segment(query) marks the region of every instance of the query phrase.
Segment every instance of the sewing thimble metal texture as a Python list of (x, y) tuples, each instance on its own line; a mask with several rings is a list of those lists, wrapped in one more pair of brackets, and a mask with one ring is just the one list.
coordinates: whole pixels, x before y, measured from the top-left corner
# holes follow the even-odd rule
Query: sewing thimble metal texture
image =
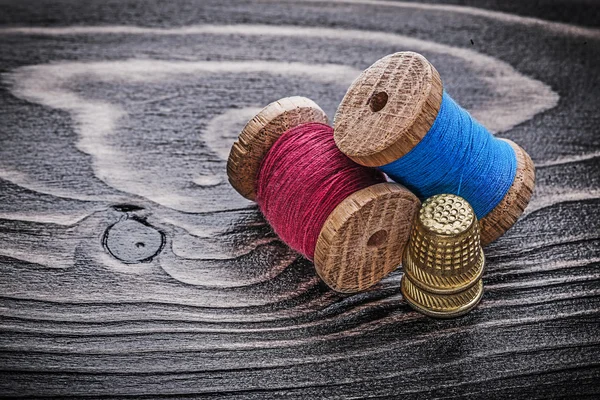
[(465, 314), (478, 304), (483, 294), (482, 276), (484, 269), (485, 260), (480, 241), (479, 225), (473, 209), (464, 198), (450, 194), (442, 194), (431, 197), (424, 202), (415, 220), (409, 243), (405, 250), (403, 259), (404, 273), (401, 288), (405, 300), (416, 310), (433, 317), (448, 318)]

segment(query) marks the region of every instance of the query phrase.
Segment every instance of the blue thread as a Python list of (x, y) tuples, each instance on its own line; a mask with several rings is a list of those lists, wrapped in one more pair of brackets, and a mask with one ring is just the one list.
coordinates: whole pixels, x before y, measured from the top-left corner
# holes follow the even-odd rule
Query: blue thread
[(481, 124), (476, 121), (444, 91), (439, 112), (430, 130), (414, 148), (400, 159), (379, 168), (394, 180), (408, 187), (422, 200), (437, 194), (448, 193), (460, 195), (470, 203), (479, 219), (484, 217), (502, 200), (512, 184), (517, 170), (516, 154), (509, 143), (494, 138)]

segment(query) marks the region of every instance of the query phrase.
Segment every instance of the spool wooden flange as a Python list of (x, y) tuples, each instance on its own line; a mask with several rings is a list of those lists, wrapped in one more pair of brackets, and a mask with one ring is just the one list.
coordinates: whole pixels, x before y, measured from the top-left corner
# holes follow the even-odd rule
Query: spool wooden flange
[[(322, 228), (317, 241), (314, 258), (315, 267), (320, 277), (334, 290), (347, 293), (363, 290), (378, 282), (401, 264), (403, 251), (408, 240), (412, 221), (420, 205), (418, 198), (401, 185), (392, 183), (380, 183), (354, 193), (341, 202), (331, 213)], [(233, 187), (246, 198), (254, 200), (257, 177), (262, 160), (276, 140), (287, 130), (304, 123), (315, 122), (327, 123), (327, 117), (317, 104), (305, 97), (288, 97), (270, 104), (249, 121), (232, 147), (227, 166), (228, 176)]]
[(281, 99), (269, 104), (248, 122), (233, 145), (228, 159), (227, 168), (228, 177), (231, 184), (241, 195), (250, 200), (255, 200), (256, 179), (263, 159), (276, 140), (286, 131), (294, 127), (305, 123), (316, 122), (328, 124), (328, 118), (322, 109), (310, 99), (298, 96)]
[[(440, 109), (443, 91), (443, 85), (439, 74), (432, 64), (422, 55), (412, 52), (400, 52), (383, 57), (367, 69), (352, 83), (338, 109), (334, 121), (334, 135), (336, 143), (340, 150), (356, 162), (365, 166), (378, 167), (399, 159), (420, 142), (430, 129)], [(495, 240), (503, 234), (515, 223), (526, 207), (531, 197), (534, 185), (535, 171), (531, 158), (521, 147), (509, 141), (517, 156), (517, 170), (512, 186), (498, 205), (480, 221), (482, 245), (486, 245)]]

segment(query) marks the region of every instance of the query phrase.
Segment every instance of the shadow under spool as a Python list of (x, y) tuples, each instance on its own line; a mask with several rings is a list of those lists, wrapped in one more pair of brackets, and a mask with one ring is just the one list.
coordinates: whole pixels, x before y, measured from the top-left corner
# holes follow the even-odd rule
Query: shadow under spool
[[(314, 263), (317, 272), (326, 284), (336, 291), (350, 293), (366, 289), (400, 266), (404, 249), (409, 237), (412, 221), (420, 205), (418, 198), (404, 187), (394, 183), (378, 183), (353, 193), (340, 202), (329, 215), (319, 233), (314, 254)], [(263, 160), (280, 136), (290, 129), (308, 123), (328, 123), (327, 117), (318, 105), (311, 100), (303, 97), (288, 97), (270, 104), (249, 121), (232, 147), (227, 166), (229, 181), (240, 194), (250, 200), (256, 201), (257, 181)], [(302, 179), (294, 183), (302, 186)]]
[[(380, 59), (360, 75), (349, 88), (337, 111), (334, 122), (335, 141), (339, 149), (354, 161), (362, 165), (372, 167), (381, 167), (400, 159), (412, 150), (426, 136), (436, 119), (442, 103), (443, 87), (439, 73), (427, 59), (421, 55), (413, 52), (399, 52)], [(506, 140), (515, 152), (517, 168), (512, 184), (504, 196), (494, 208), (479, 220), (482, 244), (486, 245), (495, 240), (503, 234), (515, 223), (526, 207), (531, 197), (534, 185), (535, 171), (532, 160), (524, 150), (512, 141)], [(420, 182), (410, 182), (415, 186)]]

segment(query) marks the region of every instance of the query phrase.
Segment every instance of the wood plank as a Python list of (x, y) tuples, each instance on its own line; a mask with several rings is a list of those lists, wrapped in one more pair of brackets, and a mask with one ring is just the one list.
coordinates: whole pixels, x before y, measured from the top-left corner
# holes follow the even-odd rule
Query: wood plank
[[(82, 2), (63, 0), (51, 2), (0, 1), (0, 386), (0, 397), (175, 398), (505, 398), (596, 398), (600, 396), (600, 345), (597, 333), (600, 314), (600, 148), (597, 105), (600, 33), (584, 15), (598, 14), (597, 6), (569, 3), (569, 12), (554, 22), (530, 20), (556, 18), (549, 4), (563, 7), (568, 2), (553, 0), (509, 6), (479, 1), (480, 9), (363, 1), (311, 2), (240, 1)], [(488, 127), (525, 148), (536, 164), (537, 184), (531, 204), (517, 224), (485, 251), (488, 262), (484, 280), (486, 292), (479, 307), (462, 318), (437, 322), (412, 311), (400, 294), (401, 271), (397, 271), (369, 290), (355, 295), (336, 294), (318, 279), (312, 264), (299, 258), (277, 240), (252, 203), (242, 198), (227, 183), (225, 166), (229, 148), (247, 119), (268, 102), (296, 94), (314, 99), (331, 118), (355, 75), (384, 55), (401, 50), (421, 51), (438, 69), (450, 94)], [(507, 8), (512, 14), (494, 14), (493, 7)]]

